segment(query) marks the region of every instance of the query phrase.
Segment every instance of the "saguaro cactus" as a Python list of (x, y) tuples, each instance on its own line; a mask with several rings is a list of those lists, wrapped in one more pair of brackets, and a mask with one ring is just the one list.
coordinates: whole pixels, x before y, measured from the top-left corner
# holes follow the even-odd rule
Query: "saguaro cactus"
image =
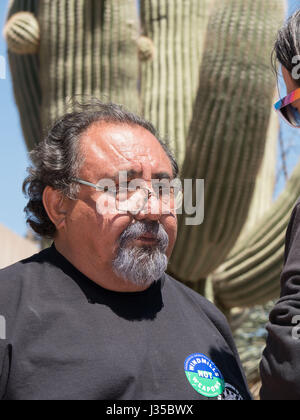
[[(178, 240), (168, 270), (177, 278), (201, 290), (202, 281), (223, 262), (234, 246), (247, 219), (257, 175), (263, 158), (275, 82), (270, 66), (270, 56), (276, 33), (283, 20), (283, 0), (141, 0), (140, 16), (134, 0), (12, 0), (5, 29), (10, 50), (10, 61), (16, 100), (20, 113), (24, 135), (29, 149), (41, 138), (42, 131), (63, 111), (66, 100), (75, 95), (92, 95), (124, 104), (134, 111), (141, 112), (156, 125), (163, 136), (167, 136), (180, 164), (182, 178), (205, 179), (205, 222), (200, 226), (186, 226), (184, 216), (179, 218)], [(25, 11), (33, 14), (21, 27), (35, 34), (36, 54), (20, 54), (13, 37), (21, 25), (14, 14)], [(29, 45), (19, 36), (17, 45), (25, 45)]]
[(256, 178), (263, 156), (273, 94), (274, 76), (270, 69), (270, 55), (276, 31), (282, 17), (282, 3), (270, 1), (244, 1), (226, 0), (218, 3), (218, 7), (212, 8), (209, 20), (196, 100), (193, 109), (193, 116), (188, 133), (185, 159), (182, 172), (185, 178), (205, 178), (205, 222), (200, 226), (185, 226), (182, 218), (179, 225), (180, 234), (172, 257), (170, 269), (179, 278), (194, 282), (209, 275), (225, 258), (234, 245), (246, 220), (255, 184)]
[[(23, 24), (23, 29), (30, 27), (35, 18), (38, 23), (40, 35), (39, 47), (35, 55), (17, 55), (14, 48), (9, 54), (16, 98), (22, 119), (23, 132), (29, 148), (33, 147), (41, 138), (43, 130), (64, 111), (65, 103), (73, 96), (91, 95), (126, 104), (132, 109), (138, 111), (139, 103), (137, 92), (138, 68), (138, 58), (136, 52), (136, 41), (138, 32), (136, 3), (131, 0), (114, 1), (84, 0), (17, 0), (10, 3), (9, 18), (4, 30), (8, 40), (8, 47), (12, 44), (14, 32)], [(23, 15), (23, 21), (16, 21), (20, 11), (26, 11), (32, 14)], [(33, 101), (30, 97), (34, 94)]]
[(40, 78), (43, 92), (41, 111), (43, 125), (47, 124), (63, 112), (66, 99), (74, 95), (92, 95), (99, 97), (107, 98), (113, 101), (126, 104), (132, 109), (137, 111), (139, 106), (137, 91), (138, 69), (138, 57), (136, 51), (137, 27), (137, 13), (135, 1), (127, 0), (118, 1), (110, 0), (103, 1), (95, 0), (41, 0), (38, 12), (39, 21), (45, 35), (41, 38), (40, 61)]
[[(31, 27), (39, 28), (39, 24), (37, 20), (37, 2), (33, 0), (11, 0), (9, 4), (8, 21), (4, 29), (4, 34), (6, 37), (8, 45), (8, 51), (11, 73), (13, 81), (14, 94), (16, 102), (20, 112), (20, 118), (25, 141), (28, 149), (31, 150), (34, 145), (41, 139), (42, 133), (42, 125), (40, 117), (40, 112), (42, 96), (41, 88), (39, 80), (39, 59), (38, 54), (39, 48), (38, 46), (39, 40), (36, 39), (36, 48), (35, 53), (31, 50), (32, 54), (28, 54), (28, 40)], [(14, 47), (17, 43), (19, 53), (17, 54), (15, 48), (10, 49), (12, 44)], [(17, 16), (23, 13), (22, 19), (18, 21)], [(22, 24), (23, 31), (20, 31), (20, 21)], [(24, 12), (28, 13), (26, 21)], [(22, 38), (24, 31), (27, 36)]]
[(285, 189), (270, 210), (267, 212), (254, 229), (249, 232), (231, 253), (225, 262), (213, 276), (215, 295), (217, 300), (223, 308), (229, 309), (236, 306), (251, 306), (255, 304), (263, 303), (275, 297), (279, 296), (280, 285), (279, 278), (283, 263), (285, 236), (286, 230), (291, 213), (297, 199), (300, 195), (300, 187), (299, 183), (300, 171), (300, 164), (297, 165)]
[[(254, 194), (248, 214), (246, 223), (245, 224), (235, 246), (252, 230), (253, 230), (258, 222), (272, 206), (276, 182), (278, 141), (280, 124), (277, 113), (274, 110), (271, 114), (266, 140), (264, 155), (261, 167), (257, 176)], [(275, 103), (277, 96), (277, 92), (273, 101)]]
[(153, 59), (141, 63), (141, 101), (143, 114), (156, 125), (161, 134), (168, 137), (178, 160), (181, 166), (185, 158), (187, 136), (193, 113), (193, 107), (199, 85), (199, 76), (210, 9), (215, 5), (214, 0), (175, 0), (171, 1), (145, 0), (141, 2), (141, 25), (142, 35), (153, 41), (155, 53)]

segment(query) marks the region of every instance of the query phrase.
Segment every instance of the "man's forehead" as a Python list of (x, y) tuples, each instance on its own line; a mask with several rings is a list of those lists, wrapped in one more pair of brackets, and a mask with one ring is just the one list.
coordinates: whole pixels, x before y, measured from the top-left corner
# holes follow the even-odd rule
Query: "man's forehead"
[(82, 145), (86, 163), (90, 170), (98, 168), (101, 169), (101, 176), (106, 177), (110, 176), (112, 178), (118, 171), (130, 171), (131, 175), (141, 176), (145, 172), (153, 171), (156, 172), (167, 172), (171, 175), (172, 170), (170, 161), (162, 147), (156, 138), (147, 130), (139, 126), (118, 125), (106, 124), (101, 123), (90, 127), (82, 138)]

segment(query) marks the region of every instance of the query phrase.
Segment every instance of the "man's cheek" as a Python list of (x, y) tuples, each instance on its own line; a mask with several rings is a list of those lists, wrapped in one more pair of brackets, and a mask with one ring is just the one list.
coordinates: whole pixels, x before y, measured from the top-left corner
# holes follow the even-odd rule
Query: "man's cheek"
[(167, 250), (167, 255), (169, 258), (171, 254), (175, 244), (177, 236), (177, 219), (169, 215), (165, 220), (162, 220), (162, 225), (168, 236), (169, 242), (169, 244)]
[(116, 207), (116, 202), (113, 196), (111, 196), (103, 194), (97, 199), (96, 204), (96, 210), (98, 214), (99, 215), (103, 217), (105, 216), (114, 215), (118, 214), (119, 212)]

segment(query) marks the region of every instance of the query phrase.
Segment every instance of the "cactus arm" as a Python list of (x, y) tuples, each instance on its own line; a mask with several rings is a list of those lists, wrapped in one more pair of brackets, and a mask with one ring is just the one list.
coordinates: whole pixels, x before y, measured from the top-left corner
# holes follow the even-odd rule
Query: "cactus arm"
[(215, 296), (222, 306), (229, 308), (236, 306), (250, 306), (257, 303), (264, 303), (273, 298), (279, 296), (280, 288), (279, 278), (283, 267), (285, 235), (286, 230), (292, 210), (300, 194), (299, 178), (300, 176), (300, 162), (295, 169), (285, 189), (269, 211), (265, 215), (257, 225), (246, 237), (243, 242), (243, 246), (238, 249), (228, 257), (224, 264), (220, 267), (213, 277)]
[[(16, 103), (20, 112), (20, 118), (23, 133), (28, 150), (31, 150), (40, 139), (42, 134), (42, 129), (40, 120), (41, 90), (39, 79), (39, 62), (37, 54), (19, 54), (12, 52), (8, 47), (8, 56), (13, 84), (14, 95)], [(37, 30), (37, 2), (32, 0), (14, 0), (9, 3), (7, 22), (15, 16), (20, 12), (25, 12), (30, 14), (30, 22), (34, 22), (35, 27)], [(4, 32), (9, 38), (9, 26), (5, 26)], [(12, 28), (17, 23), (13, 23)], [(26, 27), (26, 18), (24, 24)], [(38, 36), (36, 31), (36, 40)]]
[(39, 12), (39, 20), (43, 33), (41, 40), (41, 63), (40, 74), (43, 94), (42, 113), (42, 125), (47, 126), (63, 112), (70, 97), (95, 96), (102, 99), (122, 103), (135, 111), (140, 107), (137, 92), (138, 70), (138, 60), (136, 42), (138, 35), (138, 29), (136, 9), (135, 3), (129, 0), (123, 0), (119, 2), (112, 0), (43, 0), (40, 5)]
[(4, 28), (4, 36), (7, 42), (8, 48), (12, 53), (23, 55), (28, 54), (35, 54), (38, 52), (40, 39), (40, 31), (38, 22), (33, 13), (25, 11), (11, 15)]
[[(279, 121), (277, 113), (272, 109), (268, 130), (264, 155), (262, 164), (256, 179), (254, 195), (251, 204), (247, 218), (247, 220), (239, 237), (235, 246), (238, 247), (240, 242), (247, 233), (252, 230), (266, 212), (272, 207), (276, 178), (277, 147), (279, 131)], [(275, 94), (274, 96), (273, 102), (275, 102)]]

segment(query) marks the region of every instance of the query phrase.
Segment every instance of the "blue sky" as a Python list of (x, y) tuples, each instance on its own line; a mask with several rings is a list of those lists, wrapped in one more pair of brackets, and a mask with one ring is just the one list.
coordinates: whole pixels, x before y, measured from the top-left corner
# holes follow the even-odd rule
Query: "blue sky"
[[(27, 229), (23, 210), (26, 204), (26, 200), (22, 192), (22, 183), (26, 175), (26, 168), (29, 164), (29, 160), (23, 139), (17, 109), (15, 105), (12, 91), (12, 87), (7, 60), (5, 81), (0, 78), (0, 107), (1, 111), (0, 116), (1, 136), (0, 169), (0, 189), (1, 193), (0, 212), (0, 222), (23, 237), (26, 233)], [(288, 158), (288, 169), (290, 174), (300, 155), (300, 149), (299, 132), (293, 128), (289, 129), (283, 122), (284, 135), (285, 139), (293, 139), (294, 147), (289, 151)], [(6, 46), (2, 34), (2, 30), (5, 18), (8, 0), (1, 0), (0, 15), (1, 36), (0, 37), (0, 56), (6, 57)], [(289, 14), (300, 7), (300, 0), (290, 0), (289, 5)], [(276, 190), (275, 196), (281, 191), (284, 186), (284, 178), (280, 177)], [(299, 146), (296, 143), (298, 136)]]
[[(0, 160), (0, 189), (1, 193), (0, 204), (0, 223), (5, 225), (20, 235), (25, 235), (27, 230), (23, 210), (26, 204), (26, 200), (22, 193), (22, 183), (26, 175), (26, 168), (29, 163), (26, 150), (21, 131), (18, 113), (14, 102), (7, 58), (6, 61), (6, 79), (0, 79), (0, 117), (1, 137)], [(2, 30), (5, 19), (6, 11), (8, 0), (1, 0), (0, 15), (0, 55), (6, 57), (6, 46), (2, 34)]]

